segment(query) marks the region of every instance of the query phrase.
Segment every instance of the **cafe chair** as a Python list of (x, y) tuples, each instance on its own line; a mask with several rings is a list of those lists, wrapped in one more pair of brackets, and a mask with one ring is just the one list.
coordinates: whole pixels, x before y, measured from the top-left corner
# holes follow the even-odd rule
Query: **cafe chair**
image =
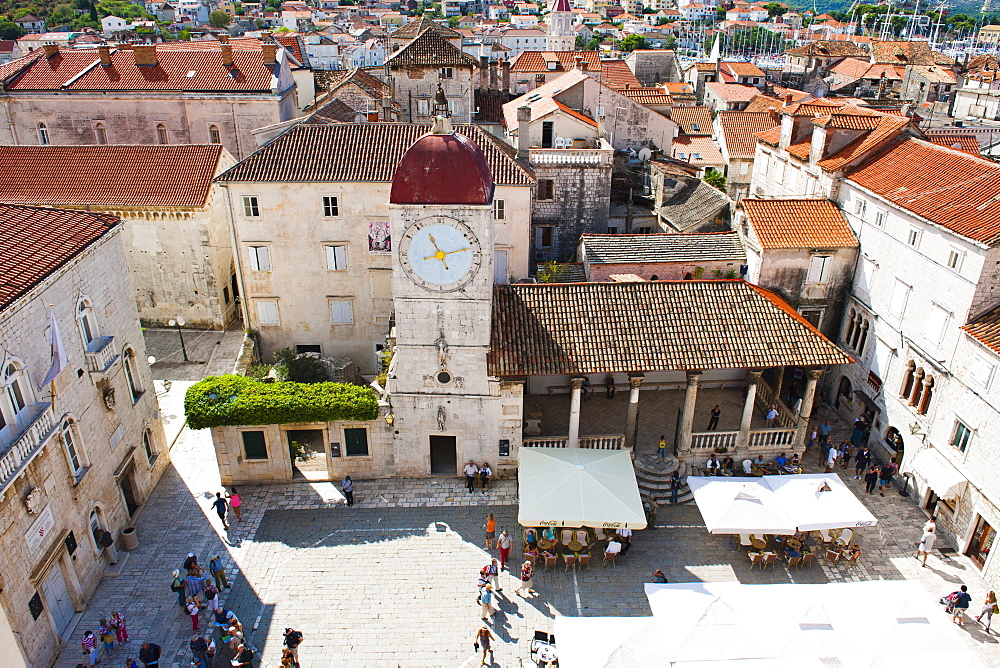
[(578, 568), (586, 565), (589, 571), (590, 565), (591, 555), (586, 553), (582, 553), (577, 555), (577, 560)]
[(616, 560), (620, 553), (605, 553), (603, 562), (602, 567), (606, 567), (606, 565), (609, 561), (615, 568)]
[(847, 567), (852, 567), (856, 565), (858, 561), (860, 556), (860, 552), (853, 551), (848, 554), (842, 558), (842, 563)]
[(752, 547), (751, 536), (750, 534), (741, 533), (739, 534), (740, 538), (740, 546), (748, 548)]
[(826, 552), (826, 560), (831, 563), (836, 563), (841, 558), (841, 554), (839, 550), (828, 549)]
[(605, 535), (603, 528), (596, 528), (594, 530), (596, 538), (598, 542), (605, 542), (608, 540), (608, 536)]
[(812, 568), (815, 561), (815, 553), (807, 553), (803, 555), (803, 556), (799, 566), (799, 570), (804, 565)]
[(853, 529), (848, 528), (843, 530), (838, 537), (841, 542), (845, 545), (850, 545), (853, 538), (854, 533)]
[(561, 533), (561, 544), (568, 547), (569, 543), (573, 541), (573, 529), (563, 529)]
[(530, 645), (530, 655), (532, 659), (537, 662), (537, 656), (539, 651), (542, 647), (550, 645), (549, 638), (549, 634), (543, 631), (536, 630)]
[(548, 571), (550, 567), (556, 567), (557, 556), (553, 554), (544, 554), (544, 566), (546, 571)]
[(750, 570), (753, 570), (754, 566), (759, 565), (763, 568), (764, 559), (764, 555), (761, 553), (749, 553), (748, 555), (751, 563)]
[(766, 568), (769, 566), (773, 569), (774, 564), (777, 560), (778, 556), (776, 553), (766, 553), (764, 556), (763, 564), (762, 568)]
[(786, 565), (789, 571), (794, 567), (799, 568), (802, 558), (800, 555), (795, 557), (786, 557)]
[(580, 529), (576, 531), (576, 540), (582, 544), (587, 545), (589, 541), (588, 540), (588, 533), (585, 529)]
[(565, 566), (564, 571), (568, 571), (571, 566), (575, 568), (577, 557), (575, 554), (564, 554), (563, 558)]

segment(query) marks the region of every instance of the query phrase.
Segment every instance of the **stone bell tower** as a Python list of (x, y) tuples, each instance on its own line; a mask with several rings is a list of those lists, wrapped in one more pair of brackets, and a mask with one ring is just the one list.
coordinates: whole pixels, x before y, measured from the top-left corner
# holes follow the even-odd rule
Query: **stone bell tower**
[(573, 17), (569, 0), (555, 0), (551, 11), (548, 16), (549, 28), (546, 40), (546, 47), (548, 51), (575, 51), (575, 34), (572, 27)]
[(490, 341), (493, 279), (493, 181), (486, 158), (477, 144), (452, 130), (443, 92), (439, 88), (435, 103), (435, 121), (432, 131), (420, 137), (404, 154), (394, 172), (389, 205), (393, 255), (393, 289), (396, 330), (396, 346), (388, 386), (394, 417), (396, 475), (456, 474), (470, 458), (480, 463), (496, 457), (499, 413), (498, 383), (488, 379), (487, 358)]

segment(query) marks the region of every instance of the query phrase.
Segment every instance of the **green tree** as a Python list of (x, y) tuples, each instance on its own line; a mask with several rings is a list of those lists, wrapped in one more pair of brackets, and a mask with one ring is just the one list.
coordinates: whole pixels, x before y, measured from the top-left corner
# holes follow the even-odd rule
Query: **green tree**
[(772, 17), (781, 15), (788, 11), (786, 7), (778, 2), (772, 2), (767, 4), (762, 7), (768, 11), (768, 16)]
[(184, 41), (191, 41), (191, 31), (186, 29), (182, 29), (177, 35), (177, 39)]
[(13, 40), (21, 37), (27, 32), (17, 24), (5, 19), (0, 19), (0, 39), (7, 40)]
[(454, 16), (448, 18), (448, 23), (449, 27), (453, 28), (457, 28), (461, 20), (462, 17)]
[(233, 8), (234, 14), (238, 16), (242, 16), (245, 14), (245, 10), (241, 2), (233, 2)]
[(209, 18), (209, 22), (211, 26), (221, 29), (229, 26), (232, 20), (228, 14), (219, 10), (217, 10), (210, 13)]
[(154, 17), (145, 11), (141, 6), (119, 0), (103, 0), (96, 5), (97, 14), (102, 18), (111, 15), (123, 18), (133, 18), (152, 19)]
[(707, 183), (723, 192), (726, 192), (727, 180), (721, 173), (713, 168), (709, 167), (702, 178)]
[(648, 44), (643, 36), (636, 34), (631, 34), (624, 39), (619, 41), (617, 44), (619, 50), (627, 52), (630, 52), (637, 49), (644, 49), (648, 48)]
[(353, 6), (357, 4), (355, 0), (339, 0), (338, 5), (341, 6)]
[(72, 22), (77, 16), (75, 9), (71, 6), (67, 4), (63, 4), (57, 6), (51, 11), (47, 20), (49, 25), (54, 26)]

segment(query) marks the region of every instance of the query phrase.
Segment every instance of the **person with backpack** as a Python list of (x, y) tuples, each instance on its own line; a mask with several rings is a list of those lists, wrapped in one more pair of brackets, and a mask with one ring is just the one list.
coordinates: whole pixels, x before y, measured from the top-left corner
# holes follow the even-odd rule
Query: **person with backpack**
[(298, 653), (298, 649), (302, 642), (304, 636), (301, 632), (291, 628), (286, 628), (284, 632), (284, 639), (283, 644), (289, 651), (296, 667), (299, 667)]
[(967, 611), (971, 603), (971, 597), (967, 592), (967, 586), (962, 584), (959, 591), (954, 592), (949, 598), (949, 606), (951, 610), (952, 621), (960, 626), (964, 627), (964, 623), (963, 616)]
[(181, 609), (186, 609), (185, 582), (180, 576), (180, 571), (176, 569), (172, 571), (172, 582), (169, 589), (177, 595), (177, 603)]
[(883, 497), (885, 496), (884, 489), (892, 484), (893, 477), (898, 468), (894, 462), (890, 462), (882, 467), (879, 477), (879, 494)]

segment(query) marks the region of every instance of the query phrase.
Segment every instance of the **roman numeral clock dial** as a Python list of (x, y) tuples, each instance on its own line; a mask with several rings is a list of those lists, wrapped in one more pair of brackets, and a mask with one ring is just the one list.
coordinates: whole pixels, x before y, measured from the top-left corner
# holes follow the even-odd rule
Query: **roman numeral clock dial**
[(416, 221), (405, 230), (400, 241), (399, 253), (402, 267), (411, 280), (428, 291), (441, 293), (462, 290), (476, 275), (482, 262), (481, 247), (478, 239), (469, 226), (458, 220), (442, 216), (433, 216)]

